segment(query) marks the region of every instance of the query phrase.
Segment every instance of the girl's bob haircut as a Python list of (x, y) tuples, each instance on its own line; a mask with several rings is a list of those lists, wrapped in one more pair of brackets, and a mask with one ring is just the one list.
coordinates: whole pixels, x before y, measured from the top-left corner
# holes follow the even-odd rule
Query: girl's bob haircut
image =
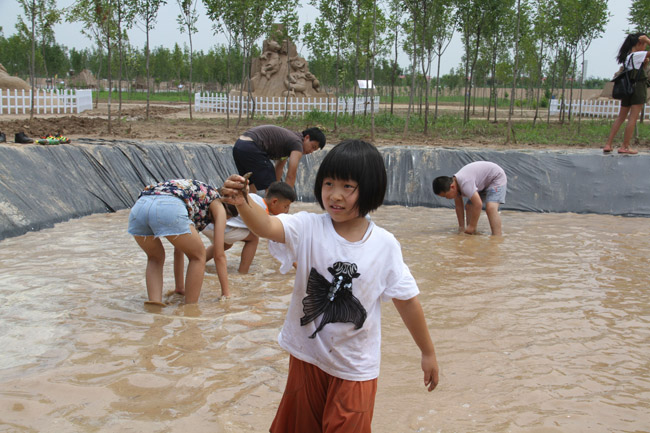
[(325, 209), (322, 199), (322, 185), (325, 178), (331, 178), (337, 180), (352, 180), (358, 183), (359, 191), (357, 205), (360, 217), (365, 217), (368, 213), (377, 209), (383, 202), (387, 185), (387, 175), (383, 158), (375, 146), (364, 141), (358, 140), (345, 140), (336, 145), (327, 153), (318, 170), (314, 187), (314, 194), (322, 209)]

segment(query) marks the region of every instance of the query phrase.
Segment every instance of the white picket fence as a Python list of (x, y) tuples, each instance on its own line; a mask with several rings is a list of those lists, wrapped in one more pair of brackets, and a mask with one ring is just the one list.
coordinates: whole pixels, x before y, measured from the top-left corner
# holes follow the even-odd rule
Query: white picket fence
[[(310, 111), (335, 112), (336, 108), (335, 98), (314, 98), (304, 97), (300, 98), (290, 97), (287, 102), (286, 97), (254, 97), (252, 102), (244, 95), (242, 107), (243, 112), (254, 109), (257, 114), (268, 116), (281, 116), (288, 112), (289, 115), (301, 115)], [(229, 99), (225, 93), (195, 93), (195, 112), (216, 112), (225, 113), (227, 109), (232, 113), (238, 113), (240, 98), (231, 96)], [(370, 113), (372, 106), (372, 99), (361, 96), (356, 99), (355, 111), (357, 114)], [(352, 113), (354, 97), (348, 98), (339, 98), (339, 113)], [(379, 112), (380, 96), (374, 96), (374, 111)]]
[[(38, 89), (35, 94), (34, 101), (34, 114), (51, 114), (80, 113), (86, 110), (92, 109), (92, 90), (84, 89), (46, 90)], [(0, 114), (29, 114), (31, 106), (31, 90), (0, 89)]]
[[(582, 100), (564, 101), (564, 109), (567, 114), (571, 105), (571, 110), (572, 116), (577, 115), (581, 112), (582, 116), (612, 118), (617, 117), (620, 109), (620, 100), (609, 99), (607, 100)], [(561, 106), (559, 100), (550, 100), (549, 111), (551, 115), (559, 115)], [(650, 119), (650, 111), (646, 105), (642, 111), (644, 119)]]

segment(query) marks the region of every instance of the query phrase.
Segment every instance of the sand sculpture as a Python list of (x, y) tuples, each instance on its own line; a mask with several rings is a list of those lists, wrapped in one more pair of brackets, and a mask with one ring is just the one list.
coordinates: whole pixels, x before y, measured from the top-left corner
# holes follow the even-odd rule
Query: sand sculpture
[(97, 80), (91, 71), (87, 69), (83, 69), (79, 74), (75, 76), (71, 76), (70, 81), (69, 79), (71, 87), (86, 88), (90, 88), (97, 87)]
[(5, 67), (0, 63), (0, 89), (21, 90), (29, 90), (32, 88), (25, 81), (18, 77), (13, 76), (9, 75)]
[[(278, 97), (282, 96), (299, 97), (326, 97), (327, 95), (321, 91), (320, 84), (318, 80), (309, 70), (307, 61), (298, 55), (295, 44), (289, 39), (279, 42), (273, 37), (264, 41), (262, 54), (259, 58), (253, 59), (251, 70), (251, 91), (254, 96)], [(276, 36), (282, 27), (276, 26)]]

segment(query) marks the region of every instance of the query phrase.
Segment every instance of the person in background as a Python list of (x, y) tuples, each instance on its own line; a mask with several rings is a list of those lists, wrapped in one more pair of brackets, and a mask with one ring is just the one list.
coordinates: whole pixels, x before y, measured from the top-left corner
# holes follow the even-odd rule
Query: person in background
[[(484, 161), (478, 161), (466, 165), (452, 177), (446, 176), (438, 176), (432, 183), (433, 192), (438, 196), (454, 200), (459, 227), (459, 233), (476, 234), (477, 226), (484, 203), (486, 212), (491, 229), (492, 235), (502, 235), (502, 229), (501, 218), (499, 212), (499, 205), (505, 203), (507, 184), (507, 178), (503, 169), (495, 163)], [(463, 197), (468, 198), (467, 205), (464, 204)]]
[(262, 125), (250, 129), (243, 133), (236, 142), (233, 148), (233, 157), (240, 176), (252, 171), (250, 182), (250, 192), (264, 191), (272, 182), (282, 180), (283, 170), (288, 161), (287, 175), (285, 180), (290, 186), (295, 187), (296, 176), (299, 163), (303, 155), (307, 155), (325, 146), (326, 140), (325, 136), (319, 128), (312, 127), (299, 133), (275, 125)]
[(644, 68), (647, 65), (650, 58), (650, 51), (647, 51), (647, 46), (650, 45), (650, 38), (643, 33), (635, 33), (627, 36), (620, 48), (616, 58), (618, 63), (624, 66), (624, 68), (629, 70), (634, 69), (638, 71), (632, 74), (635, 79), (635, 91), (631, 96), (621, 99), (619, 113), (611, 128), (607, 142), (603, 150), (604, 153), (611, 153), (613, 149), (613, 140), (627, 117), (628, 121), (625, 129), (622, 146), (618, 150), (618, 154), (626, 154), (633, 155), (638, 153), (637, 150), (630, 148), (630, 142), (633, 136), (636, 123), (647, 99), (647, 86)]
[[(243, 241), (244, 245), (241, 252), (241, 257), (238, 272), (244, 274), (248, 273), (251, 264), (255, 255), (259, 241), (259, 237), (249, 230), (240, 216), (228, 219), (224, 238), (225, 242), (224, 249), (229, 250), (236, 241)], [(291, 204), (298, 198), (293, 187), (282, 181), (275, 181), (265, 191), (265, 197), (263, 198), (256, 194), (250, 194), (248, 197), (256, 202), (259, 206), (264, 208), (269, 215), (276, 215), (289, 212)], [(210, 223), (202, 233), (207, 236), (210, 241), (214, 238), (213, 225)], [(206, 262), (212, 259), (213, 244), (206, 249)]]

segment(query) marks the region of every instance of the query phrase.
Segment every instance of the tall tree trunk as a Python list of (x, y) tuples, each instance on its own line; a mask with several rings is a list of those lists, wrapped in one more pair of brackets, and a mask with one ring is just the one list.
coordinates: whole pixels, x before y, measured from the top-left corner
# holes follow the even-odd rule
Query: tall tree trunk
[(188, 23), (188, 30), (190, 49), (190, 64), (188, 94), (188, 101), (190, 121), (193, 119), (192, 114), (193, 110), (192, 109), (192, 94), (193, 72), (193, 50), (191, 25)]
[[(353, 102), (352, 115), (351, 120), (353, 126), (355, 122), (356, 109), (356, 105), (358, 82), (358, 76), (359, 54), (359, 46), (360, 34), (361, 22), (357, 23), (355, 49), (355, 55), (353, 89)], [(360, 0), (356, 0), (357, 10), (357, 19), (360, 20)]]
[(370, 91), (371, 97), (371, 141), (374, 142), (375, 136), (375, 126), (374, 97), (374, 78), (375, 66), (376, 44), (376, 10), (377, 6), (376, 4), (376, 0), (373, 0), (373, 45), (371, 59), (371, 87)]
[(413, 49), (411, 75), (411, 87), (410, 92), (409, 101), (403, 134), (405, 137), (408, 132), (409, 122), (411, 112), (414, 102), (415, 83), (416, 67), (416, 24), (414, 19), (413, 26)]
[(397, 25), (395, 30), (394, 45), (394, 58), (392, 68), (391, 82), (390, 101), (390, 112), (393, 116), (394, 104), (395, 85), (397, 77), (397, 70), (398, 62), (397, 64), (398, 56), (398, 32)]
[(539, 62), (538, 75), (538, 84), (536, 102), (534, 119), (533, 120), (533, 126), (535, 125), (538, 117), (540, 100), (541, 89), (543, 81), (542, 77), (543, 69), (543, 62), (544, 42), (543, 38), (541, 42), (540, 51), (538, 57)]
[(36, 1), (32, 0), (31, 21), (31, 50), (30, 73), (31, 91), (30, 114), (30, 124), (33, 119), (34, 115), (35, 95), (35, 54), (36, 50), (35, 37), (36, 15)]
[(342, 39), (338, 35), (337, 40), (336, 65), (336, 78), (335, 101), (335, 107), (334, 128), (334, 132), (336, 132), (338, 127), (339, 99), (340, 95), (340, 46), (341, 42), (340, 39)]
[(150, 116), (150, 95), (151, 91), (150, 86), (150, 82), (151, 78), (150, 73), (150, 23), (147, 18), (146, 29), (146, 44), (145, 48), (146, 52), (146, 78), (147, 82), (146, 87), (147, 85), (146, 106), (146, 120), (149, 120)]
[(122, 33), (121, 27), (122, 15), (122, 7), (121, 0), (117, 0), (118, 17), (117, 21), (118, 41), (118, 64), (119, 62), (118, 71), (118, 119), (121, 119), (122, 99), (122, 76), (123, 56)]
[(108, 121), (108, 133), (111, 134), (112, 132), (111, 102), (112, 92), (112, 77), (111, 58), (112, 50), (111, 46), (110, 29), (110, 21), (108, 18), (106, 21), (107, 49), (107, 60), (108, 68), (107, 66), (108, 80), (108, 97), (107, 101)]
[(510, 107), (508, 121), (507, 134), (506, 143), (509, 143), (511, 138), (511, 133), (514, 135), (512, 119), (515, 98), (517, 77), (519, 72), (518, 69), (519, 52), (520, 24), (520, 0), (517, 0), (517, 19), (515, 39), (515, 56), (514, 63), (513, 78), (512, 89), (510, 99)]

